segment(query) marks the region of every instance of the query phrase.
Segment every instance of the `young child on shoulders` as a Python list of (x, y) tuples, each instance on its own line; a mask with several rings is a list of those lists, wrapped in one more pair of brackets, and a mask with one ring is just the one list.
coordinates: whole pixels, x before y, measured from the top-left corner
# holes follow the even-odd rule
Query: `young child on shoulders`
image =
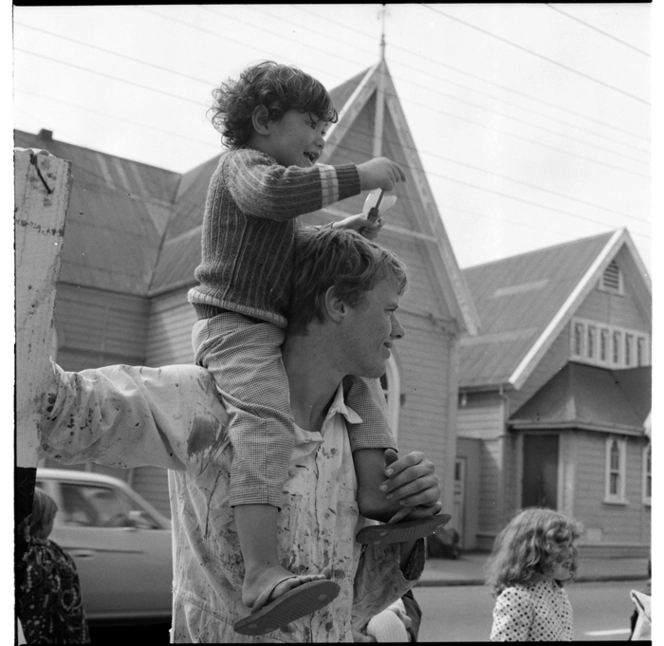
[(492, 553), (487, 564), (488, 582), (496, 599), (493, 614), (493, 622), (490, 641), (573, 641), (573, 619), (572, 608), (562, 584), (574, 578), (577, 567), (577, 551), (575, 544), (581, 534), (581, 527), (577, 522), (549, 509), (529, 508), (518, 513), (496, 538)]
[[(384, 157), (333, 166), (317, 163), (324, 150), (326, 130), (339, 119), (328, 93), (321, 83), (294, 67), (266, 61), (247, 68), (237, 80), (229, 80), (216, 89), (212, 121), (227, 146), (209, 183), (202, 229), (202, 259), (194, 274), (199, 282), (187, 295), (199, 317), (192, 332), (195, 362), (211, 371), (229, 415), (229, 435), (234, 451), (231, 479), (231, 500), (245, 568), (243, 602), (254, 611), (249, 618), (282, 625), (321, 608), (336, 596), (327, 572), (295, 575), (281, 566), (276, 548), (278, 517), (294, 441), (294, 423), (289, 401), (288, 382), (281, 358), (291, 288), (295, 233), (302, 225), (298, 217), (371, 189), (391, 190), (406, 178), (401, 166)], [(378, 487), (385, 479), (384, 450), (397, 448), (385, 416), (383, 395), (378, 380), (352, 379), (344, 383), (348, 404), (364, 420), (349, 430), (358, 482), (358, 505), (363, 516), (385, 522), (401, 507), (398, 502), (386, 500)], [(381, 226), (359, 213), (328, 225), (357, 230), (374, 239)], [(297, 595), (302, 587), (301, 599), (293, 601), (288, 619), (278, 608), (281, 597)], [(319, 581), (319, 593), (309, 584)]]

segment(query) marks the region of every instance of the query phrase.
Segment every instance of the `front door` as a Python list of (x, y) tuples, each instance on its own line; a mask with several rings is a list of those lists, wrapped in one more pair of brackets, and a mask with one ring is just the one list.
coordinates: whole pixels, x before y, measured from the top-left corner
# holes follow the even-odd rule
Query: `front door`
[(559, 444), (559, 436), (552, 434), (543, 435), (537, 434), (528, 434), (523, 436), (523, 467), (522, 490), (522, 508), (531, 507), (543, 507), (557, 510)]
[(464, 548), (464, 514), (465, 484), (466, 458), (456, 458), (454, 472), (453, 512), (454, 524), (459, 534), (459, 541), (460, 547)]

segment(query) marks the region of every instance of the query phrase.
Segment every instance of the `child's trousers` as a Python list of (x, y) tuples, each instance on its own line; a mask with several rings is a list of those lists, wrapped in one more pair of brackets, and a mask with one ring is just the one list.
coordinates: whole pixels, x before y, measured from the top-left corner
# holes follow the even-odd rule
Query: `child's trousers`
[[(227, 310), (213, 317), (197, 321), (191, 333), (196, 363), (206, 368), (212, 373), (229, 416), (228, 434), (234, 450), (230, 487), (230, 505), (251, 504), (266, 504), (282, 507), (282, 489), (287, 478), (294, 440), (294, 422), (290, 404), (288, 379), (280, 353), (286, 331), (275, 325)], [(360, 448), (397, 448), (385, 415), (385, 403), (379, 381), (351, 377), (343, 380), (347, 404), (363, 419), (363, 424), (349, 425), (349, 434), (352, 450)]]

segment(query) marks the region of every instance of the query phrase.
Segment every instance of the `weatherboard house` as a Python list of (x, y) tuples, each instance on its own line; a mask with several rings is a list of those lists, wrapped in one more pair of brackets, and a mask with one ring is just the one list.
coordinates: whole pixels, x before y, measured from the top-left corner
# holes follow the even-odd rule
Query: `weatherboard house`
[[(25, 148), (41, 148), (71, 162), (73, 181), (65, 227), (61, 270), (56, 295), (54, 322), (53, 357), (65, 370), (74, 371), (114, 364), (157, 366), (193, 362), (190, 337), (196, 314), (187, 300), (187, 290), (195, 284), (194, 269), (199, 264), (202, 217), (208, 183), (218, 161), (218, 156), (183, 175), (55, 140), (51, 132), (42, 130), (38, 135), (15, 131), (15, 146)], [(331, 91), (332, 97), (341, 119), (329, 128), (322, 164), (358, 163), (383, 154), (406, 168), (407, 180), (397, 188), (398, 200), (380, 234), (379, 242), (397, 253), (409, 268), (409, 289), (401, 301), (400, 320), (407, 333), (395, 348), (382, 380), (392, 425), (402, 451), (423, 450), (434, 464), (441, 480), (445, 509), (453, 508), (459, 339), (464, 334), (477, 334), (478, 318), (437, 209), (385, 61), (381, 62)], [(139, 467), (124, 473), (98, 465), (75, 466), (120, 476), (164, 513), (169, 514), (167, 473), (151, 467)], [(361, 211), (365, 196), (359, 195), (303, 217), (307, 224), (322, 224)], [(47, 460), (44, 466), (62, 466)]]
[(464, 337), (460, 343), (459, 405), (457, 416), (457, 492), (465, 484), (462, 526), (464, 548), (490, 548), (496, 534), (516, 509), (531, 506), (551, 507), (578, 519), (585, 526), (580, 549), (587, 556), (647, 556), (650, 550), (652, 454), (650, 439), (652, 300), (650, 278), (627, 231), (623, 229), (464, 269), (463, 273), (482, 321), (481, 334)]

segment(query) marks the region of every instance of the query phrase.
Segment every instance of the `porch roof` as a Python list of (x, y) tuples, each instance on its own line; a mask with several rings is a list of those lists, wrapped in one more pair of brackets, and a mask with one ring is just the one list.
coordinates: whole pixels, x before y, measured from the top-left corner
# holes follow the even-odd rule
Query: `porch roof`
[(590, 430), (644, 434), (644, 425), (651, 410), (651, 366), (621, 370), (611, 370), (573, 362), (569, 362), (527, 402), (511, 416), (508, 423), (514, 429), (539, 428), (579, 428)]

